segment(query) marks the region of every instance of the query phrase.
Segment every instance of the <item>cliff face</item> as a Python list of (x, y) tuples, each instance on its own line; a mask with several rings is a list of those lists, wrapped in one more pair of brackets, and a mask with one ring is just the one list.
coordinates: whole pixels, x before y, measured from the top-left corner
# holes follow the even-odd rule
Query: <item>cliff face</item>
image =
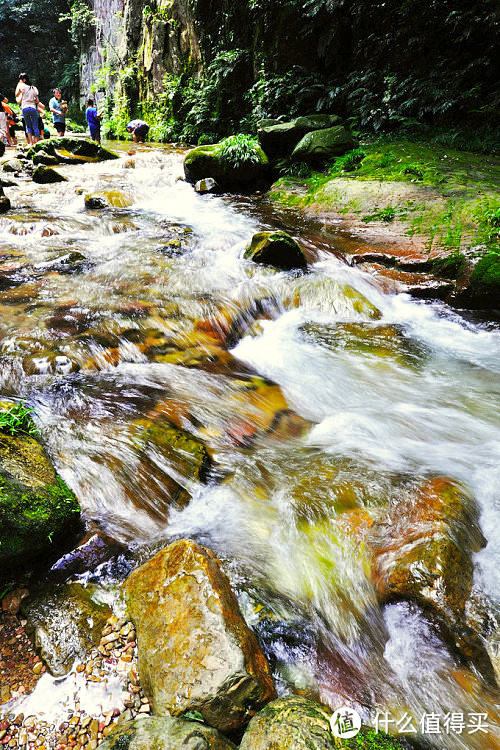
[(178, 76), (185, 72), (192, 74), (201, 70), (202, 58), (199, 38), (195, 28), (195, 18), (191, 10), (189, 0), (155, 0), (149, 4), (142, 0), (90, 0), (96, 21), (81, 59), (81, 98), (87, 98), (92, 86), (98, 90), (106, 89), (120, 90), (120, 72), (128, 65), (136, 65), (140, 99), (152, 99), (163, 90), (164, 77), (166, 73)]

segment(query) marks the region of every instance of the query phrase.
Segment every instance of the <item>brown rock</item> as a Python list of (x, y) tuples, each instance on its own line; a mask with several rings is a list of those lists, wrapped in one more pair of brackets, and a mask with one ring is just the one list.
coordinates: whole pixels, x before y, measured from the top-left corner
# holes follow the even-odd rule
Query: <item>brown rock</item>
[(130, 614), (137, 630), (139, 657), (139, 673), (144, 692), (151, 703), (155, 714), (170, 713), (175, 716), (194, 711), (200, 712), (206, 723), (225, 733), (236, 731), (245, 725), (256, 712), (276, 695), (268, 666), (255, 637), (243, 620), (235, 597), (215, 555), (210, 551), (189, 540), (180, 540), (158, 553), (154, 558), (131, 574), (123, 587)]
[(15, 615), (19, 612), (21, 602), (25, 597), (29, 595), (29, 591), (25, 588), (12, 590), (4, 596), (2, 600), (2, 611)]

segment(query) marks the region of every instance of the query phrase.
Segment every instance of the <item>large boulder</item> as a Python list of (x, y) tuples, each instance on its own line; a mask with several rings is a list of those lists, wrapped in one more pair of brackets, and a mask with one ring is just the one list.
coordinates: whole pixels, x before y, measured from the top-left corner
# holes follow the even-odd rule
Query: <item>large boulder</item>
[(497, 309), (500, 305), (500, 253), (491, 251), (480, 258), (474, 267), (467, 282), (462, 285), (455, 297), (456, 302), (475, 309)]
[(215, 555), (210, 551), (189, 540), (180, 540), (158, 553), (148, 562), (132, 573), (124, 584), (123, 590), (129, 613), (136, 627), (141, 685), (153, 708), (153, 713), (181, 716), (186, 712), (199, 712), (206, 723), (222, 732), (231, 734), (243, 728), (254, 714), (276, 696), (268, 665), (254, 635), (243, 620), (235, 597)]
[(184, 168), (186, 180), (193, 184), (205, 178), (213, 178), (224, 190), (236, 186), (248, 186), (259, 182), (267, 176), (269, 164), (267, 156), (260, 147), (254, 147), (254, 160), (243, 160), (236, 163), (224, 157), (222, 143), (196, 147), (187, 153), (184, 162)]
[(33, 164), (37, 165), (41, 164), (45, 166), (55, 166), (59, 164), (58, 158), (54, 155), (50, 154), (43, 150), (41, 150), (34, 154), (33, 159)]
[[(32, 557), (55, 549), (56, 542), (71, 532), (77, 532), (80, 527), (80, 508), (74, 494), (57, 474), (41, 444), (32, 435), (19, 432), (13, 435), (0, 430), (0, 567), (22, 563)], [(1, 402), (0, 411), (5, 414), (11, 411), (11, 406)]]
[(196, 750), (236, 750), (236, 746), (226, 738), (221, 736), (215, 729), (206, 726), (197, 721), (188, 721), (170, 717), (148, 716), (138, 718), (132, 721), (120, 722), (100, 746), (100, 750), (153, 750)]
[(67, 178), (62, 175), (54, 169), (40, 164), (35, 169), (33, 173), (33, 181), (39, 184), (51, 184), (60, 182), (67, 181)]
[(292, 158), (298, 161), (302, 161), (315, 166), (320, 166), (331, 159), (344, 154), (356, 147), (358, 144), (349, 130), (339, 124), (338, 126), (308, 132), (297, 144), (292, 153)]
[(111, 611), (108, 605), (99, 600), (99, 590), (94, 586), (85, 587), (81, 584), (71, 583), (48, 592), (44, 592), (24, 600), (21, 607), (23, 616), (27, 619), (26, 630), (39, 651), (42, 658), (52, 675), (59, 676), (67, 674), (76, 660), (84, 661), (91, 649), (99, 644), (102, 630)]
[(359, 733), (350, 739), (336, 739), (331, 729), (328, 710), (306, 698), (300, 696), (290, 695), (278, 699), (269, 704), (252, 719), (242, 739), (239, 750), (335, 750), (339, 748), (362, 750), (402, 750), (405, 746), (399, 741), (383, 732), (376, 732), (366, 727), (362, 727)]
[(295, 119), (291, 121), (277, 124), (267, 124), (273, 121), (260, 121), (257, 131), (259, 142), (266, 153), (272, 159), (288, 156), (303, 137), (309, 132), (327, 128), (331, 128), (341, 123), (341, 118), (336, 115), (313, 114)]
[(33, 159), (34, 155), (42, 151), (56, 157), (60, 163), (83, 163), (110, 160), (119, 158), (117, 154), (110, 150), (93, 141), (86, 139), (74, 137), (56, 137), (40, 141), (31, 148), (28, 152), (28, 156)]
[(307, 267), (307, 262), (300, 246), (291, 236), (284, 232), (280, 231), (268, 232), (270, 231), (263, 231), (255, 234), (246, 249), (243, 257), (256, 263), (273, 266), (283, 270), (304, 269)]

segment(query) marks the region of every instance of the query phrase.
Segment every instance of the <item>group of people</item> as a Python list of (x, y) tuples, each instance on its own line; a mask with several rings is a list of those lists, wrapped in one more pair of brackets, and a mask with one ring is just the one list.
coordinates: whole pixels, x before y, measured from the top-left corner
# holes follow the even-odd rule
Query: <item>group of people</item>
[[(15, 98), (21, 109), (22, 116), (21, 120), (28, 144), (33, 145), (42, 138), (50, 137), (50, 132), (44, 126), (43, 119), (46, 115), (46, 106), (40, 101), (38, 89), (31, 82), (29, 76), (25, 73), (21, 73), (15, 92)], [(17, 115), (10, 106), (8, 98), (0, 93), (0, 136), (7, 146), (13, 146), (17, 145), (16, 132)], [(49, 110), (52, 114), (53, 124), (59, 135), (64, 136), (66, 127), (67, 102), (63, 101), (61, 90), (57, 87), (53, 92), (53, 96), (49, 102)]]
[[(21, 109), (22, 115), (22, 124), (25, 132), (28, 145), (33, 145), (42, 138), (50, 137), (50, 133), (44, 126), (43, 119), (46, 115), (47, 110), (44, 104), (40, 101), (38, 89), (34, 86), (26, 73), (21, 73), (15, 92), (15, 98)], [(10, 106), (8, 98), (0, 92), (0, 138), (9, 146), (17, 145), (16, 132), (17, 115)], [(59, 136), (64, 136), (66, 128), (66, 117), (68, 110), (67, 102), (62, 99), (62, 94), (60, 88), (54, 88), (48, 107), (52, 117), (53, 124)], [(100, 133), (102, 112), (97, 109), (93, 99), (87, 99), (86, 119), (92, 139), (100, 143), (101, 137)], [(126, 129), (136, 143), (145, 142), (150, 126), (142, 120), (136, 119), (129, 122)]]

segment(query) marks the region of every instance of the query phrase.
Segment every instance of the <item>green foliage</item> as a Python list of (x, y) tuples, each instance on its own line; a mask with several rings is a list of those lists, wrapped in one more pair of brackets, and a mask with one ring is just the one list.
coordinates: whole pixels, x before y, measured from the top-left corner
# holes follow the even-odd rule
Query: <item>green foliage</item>
[(260, 148), (257, 139), (245, 134), (240, 133), (228, 137), (220, 142), (222, 159), (230, 166), (237, 168), (245, 164), (259, 163), (259, 156), (256, 149)]
[(264, 118), (276, 118), (286, 113), (287, 120), (307, 112), (322, 111), (324, 108), (321, 103), (326, 94), (325, 85), (318, 76), (297, 65), (292, 65), (290, 69), (282, 74), (270, 73), (261, 70), (259, 78), (248, 92), (247, 99), (251, 107), (251, 117), (254, 122)]
[(90, 32), (96, 25), (96, 17), (95, 12), (92, 8), (88, 0), (72, 0), (70, 3), (70, 9), (68, 13), (61, 14), (59, 17), (60, 22), (70, 21), (70, 34), (73, 41), (77, 44), (81, 45), (87, 38)]
[(395, 219), (396, 215), (396, 209), (392, 206), (388, 206), (379, 210), (367, 215), (363, 216), (362, 218), (364, 222), (381, 221), (389, 223)]
[(34, 409), (24, 406), (24, 400), (21, 400), (19, 403), (13, 406), (6, 411), (0, 411), (0, 432), (10, 435), (26, 434), (30, 435), (37, 434), (39, 431), (33, 422), (31, 415)]

